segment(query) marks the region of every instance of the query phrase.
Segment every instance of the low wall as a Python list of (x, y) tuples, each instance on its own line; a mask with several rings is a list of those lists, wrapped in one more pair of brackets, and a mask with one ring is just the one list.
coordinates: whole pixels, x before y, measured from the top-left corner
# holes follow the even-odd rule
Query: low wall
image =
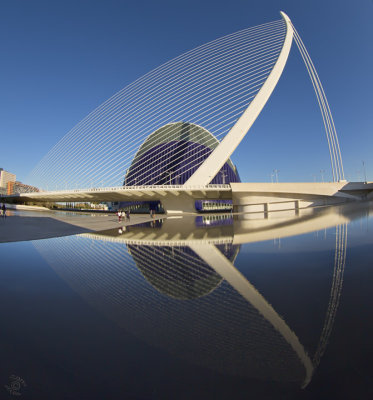
[(38, 211), (50, 211), (49, 208), (40, 206), (30, 206), (26, 205), (10, 204), (6, 204), (6, 208), (8, 209), (17, 210)]

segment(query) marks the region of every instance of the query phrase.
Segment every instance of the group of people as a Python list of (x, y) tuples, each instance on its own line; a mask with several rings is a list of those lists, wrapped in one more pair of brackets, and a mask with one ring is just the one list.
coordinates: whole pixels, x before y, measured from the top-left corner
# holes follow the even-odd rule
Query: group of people
[(118, 220), (119, 224), (122, 220), (122, 217), (125, 222), (126, 218), (129, 222), (130, 218), (130, 211), (128, 210), (118, 210), (117, 212)]
[(0, 216), (1, 214), (3, 218), (6, 218), (6, 205), (3, 203), (0, 209)]

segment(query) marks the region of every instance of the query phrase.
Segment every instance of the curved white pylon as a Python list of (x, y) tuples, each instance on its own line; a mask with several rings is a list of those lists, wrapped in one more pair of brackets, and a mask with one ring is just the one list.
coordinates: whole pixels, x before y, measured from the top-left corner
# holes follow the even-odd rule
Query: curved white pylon
[(293, 30), (291, 22), (289, 18), (284, 12), (280, 12), (286, 24), (287, 30), (283, 46), (275, 65), (272, 70), (267, 79), (255, 97), (247, 108), (218, 146), (190, 178), (184, 185), (205, 185), (209, 184), (240, 143), (247, 133), (265, 105), (277, 84), (284, 68), (290, 51), (293, 38)]

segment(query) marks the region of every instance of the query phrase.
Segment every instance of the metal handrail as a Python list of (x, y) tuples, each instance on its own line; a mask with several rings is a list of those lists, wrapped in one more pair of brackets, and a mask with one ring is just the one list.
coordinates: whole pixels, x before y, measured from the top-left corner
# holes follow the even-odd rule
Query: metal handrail
[(50, 194), (57, 193), (55, 194), (68, 193), (75, 193), (96, 192), (119, 191), (128, 191), (151, 190), (183, 190), (187, 191), (200, 190), (231, 190), (231, 186), (228, 184), (220, 184), (198, 185), (187, 185), (189, 186), (178, 184), (180, 185), (140, 185), (126, 186), (104, 187), (96, 188), (74, 189), (63, 190), (47, 191), (35, 192), (41, 195), (46, 194)]

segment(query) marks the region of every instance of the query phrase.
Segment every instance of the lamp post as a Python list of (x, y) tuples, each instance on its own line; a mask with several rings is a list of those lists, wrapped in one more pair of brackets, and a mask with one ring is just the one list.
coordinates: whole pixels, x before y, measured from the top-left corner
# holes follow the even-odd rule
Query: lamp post
[(320, 170), (322, 181), (324, 184), (324, 176), (325, 170)]
[(278, 174), (280, 171), (276, 169), (273, 170), (273, 171), (275, 175), (276, 179), (276, 183), (278, 183)]
[(364, 176), (364, 180), (365, 178), (364, 182), (367, 183), (366, 170), (365, 165), (365, 161), (362, 161)]
[(222, 182), (224, 185), (225, 183), (226, 174), (224, 170), (221, 170)]

